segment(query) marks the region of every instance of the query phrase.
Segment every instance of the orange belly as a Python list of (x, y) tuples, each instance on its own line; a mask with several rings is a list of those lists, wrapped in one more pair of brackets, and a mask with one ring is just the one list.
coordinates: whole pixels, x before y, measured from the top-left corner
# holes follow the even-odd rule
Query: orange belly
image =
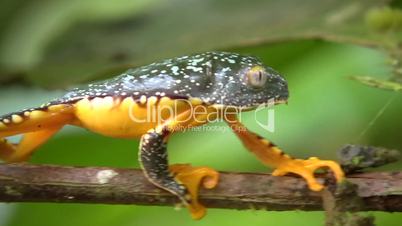
[[(164, 97), (158, 100), (156, 97), (151, 97), (143, 101), (142, 104), (135, 101), (131, 97), (123, 98), (125, 99), (120, 98), (104, 97), (106, 98), (95, 98), (91, 100), (85, 99), (78, 101), (75, 105), (75, 115), (78, 121), (76, 124), (80, 126), (88, 129), (94, 132), (108, 136), (122, 138), (139, 138), (149, 130), (161, 124), (165, 121), (189, 109), (195, 105), (190, 106), (188, 101), (184, 100), (173, 100), (167, 97)], [(191, 120), (189, 117), (189, 123)]]

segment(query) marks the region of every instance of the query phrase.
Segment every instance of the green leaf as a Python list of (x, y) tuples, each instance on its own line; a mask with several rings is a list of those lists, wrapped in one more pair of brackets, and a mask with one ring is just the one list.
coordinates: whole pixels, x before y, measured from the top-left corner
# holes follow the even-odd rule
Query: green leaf
[(354, 76), (350, 78), (357, 81), (358, 81), (363, 84), (373, 87), (389, 90), (396, 91), (402, 91), (402, 83), (395, 82), (393, 81), (378, 79), (368, 76)]

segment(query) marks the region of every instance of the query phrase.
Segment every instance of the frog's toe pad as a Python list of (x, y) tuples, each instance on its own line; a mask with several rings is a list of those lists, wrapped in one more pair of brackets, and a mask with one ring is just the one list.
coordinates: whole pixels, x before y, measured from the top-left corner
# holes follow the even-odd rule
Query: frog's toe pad
[(277, 169), (273, 171), (272, 176), (280, 176), (284, 175), (288, 173), (293, 173), (302, 176), (306, 181), (310, 189), (314, 191), (319, 191), (323, 189), (323, 186), (314, 178), (314, 173), (317, 169), (326, 167), (332, 170), (338, 182), (341, 182), (344, 178), (344, 173), (338, 163), (331, 161), (325, 160), (321, 160), (315, 157), (312, 157), (306, 160), (296, 159), (289, 160), (279, 165)]
[(217, 184), (219, 179), (219, 173), (211, 168), (205, 167), (193, 167), (188, 164), (177, 164), (170, 166), (171, 173), (174, 173), (176, 179), (182, 183), (186, 186), (190, 194), (190, 199), (188, 207), (191, 213), (193, 219), (201, 219), (206, 213), (205, 207), (198, 202), (198, 193), (201, 183), (204, 188), (210, 189), (214, 188)]

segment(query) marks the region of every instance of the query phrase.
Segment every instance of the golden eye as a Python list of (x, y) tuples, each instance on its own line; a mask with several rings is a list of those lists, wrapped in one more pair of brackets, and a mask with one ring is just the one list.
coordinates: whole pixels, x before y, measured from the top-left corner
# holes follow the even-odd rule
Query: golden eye
[(265, 71), (262, 67), (257, 66), (255, 67), (250, 69), (246, 74), (246, 78), (247, 84), (248, 84), (254, 88), (260, 88), (264, 86), (267, 80), (267, 75)]

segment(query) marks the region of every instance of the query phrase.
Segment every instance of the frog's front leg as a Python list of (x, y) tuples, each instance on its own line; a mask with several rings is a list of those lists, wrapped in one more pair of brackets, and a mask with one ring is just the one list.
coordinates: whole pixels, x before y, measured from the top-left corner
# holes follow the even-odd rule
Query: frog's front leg
[(333, 172), (338, 182), (342, 181), (344, 178), (344, 173), (338, 164), (335, 161), (321, 160), (315, 157), (312, 157), (306, 160), (292, 158), (288, 155), (283, 153), (280, 149), (271, 142), (250, 131), (238, 121), (237, 117), (231, 116), (230, 118), (226, 118), (226, 121), (238, 137), (242, 140), (243, 144), (261, 160), (265, 165), (276, 167), (272, 174), (275, 176), (281, 176), (289, 173), (293, 173), (302, 176), (306, 181), (310, 189), (316, 191), (322, 190), (323, 186), (315, 180), (314, 174), (315, 170), (325, 167), (330, 168)]
[(198, 219), (202, 218), (206, 212), (205, 207), (198, 203), (198, 190), (201, 183), (206, 188), (213, 188), (217, 184), (218, 178), (218, 172), (208, 167), (192, 167), (189, 165), (175, 165), (169, 166), (168, 161), (167, 148), (166, 148), (169, 135), (180, 125), (178, 118), (171, 120), (167, 123), (149, 131), (141, 138), (139, 158), (146, 177), (155, 185), (170, 192), (180, 198), (184, 205), (186, 205), (190, 211), (193, 218)]

